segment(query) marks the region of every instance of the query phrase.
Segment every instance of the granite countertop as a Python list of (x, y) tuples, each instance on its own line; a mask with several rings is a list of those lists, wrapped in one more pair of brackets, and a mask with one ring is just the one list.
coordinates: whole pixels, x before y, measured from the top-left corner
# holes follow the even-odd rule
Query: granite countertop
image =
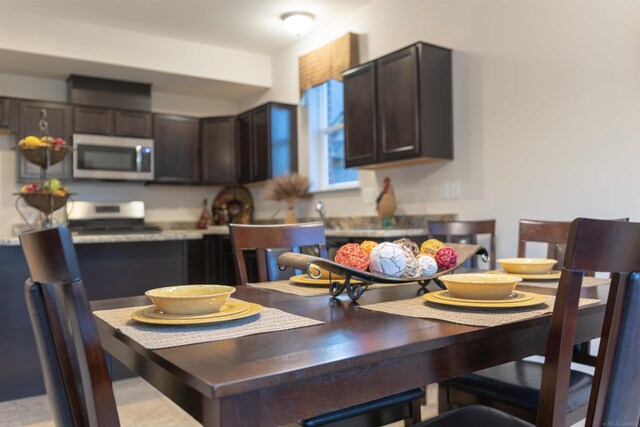
[[(427, 220), (454, 220), (456, 215), (450, 214), (441, 215), (415, 216), (399, 217), (395, 227), (389, 228), (381, 228), (377, 227), (372, 217), (348, 218), (330, 218), (326, 220), (327, 226), (325, 233), (327, 237), (382, 238), (396, 238), (428, 235)], [(170, 224), (162, 224), (162, 231), (158, 233), (99, 234), (93, 235), (73, 235), (73, 242), (79, 244), (104, 243), (137, 242), (181, 240), (196, 240), (201, 239), (206, 235), (228, 235), (228, 225), (211, 226), (205, 230), (193, 229), (193, 223), (172, 223)], [(18, 237), (0, 237), (0, 246), (19, 246), (19, 241)]]

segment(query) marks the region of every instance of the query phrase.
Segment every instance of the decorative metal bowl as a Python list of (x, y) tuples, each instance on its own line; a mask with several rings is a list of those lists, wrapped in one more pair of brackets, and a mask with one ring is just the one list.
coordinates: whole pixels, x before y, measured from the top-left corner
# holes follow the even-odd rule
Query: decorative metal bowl
[(64, 146), (53, 147), (47, 146), (34, 146), (22, 145), (18, 147), (22, 155), (30, 162), (43, 168), (47, 168), (47, 150), (49, 153), (49, 166), (61, 162), (70, 151), (72, 151), (72, 147)]
[[(342, 265), (330, 260), (309, 255), (289, 252), (285, 252), (278, 257), (277, 266), (282, 270), (290, 268), (306, 271), (309, 277), (317, 279), (321, 276), (318, 267), (329, 272), (343, 276), (346, 279), (339, 281), (332, 281), (329, 288), (329, 292), (332, 297), (336, 297), (346, 290), (349, 297), (355, 302), (365, 292), (371, 283), (401, 283), (416, 282), (425, 290), (428, 283), (433, 280), (441, 289), (447, 289), (437, 277), (447, 274), (460, 267), (472, 256), (481, 255), (484, 261), (488, 261), (490, 255), (483, 246), (467, 244), (447, 243), (444, 245), (457, 251), (457, 264), (452, 268), (445, 270), (439, 270), (435, 275), (412, 278), (399, 278), (358, 270)], [(360, 281), (356, 283), (351, 281), (351, 277)]]
[(66, 203), (70, 195), (69, 193), (63, 196), (58, 195), (48, 192), (33, 192), (31, 193), (21, 193), (19, 194), (25, 201), (28, 205), (37, 209), (46, 214), (49, 214), (65, 206)]

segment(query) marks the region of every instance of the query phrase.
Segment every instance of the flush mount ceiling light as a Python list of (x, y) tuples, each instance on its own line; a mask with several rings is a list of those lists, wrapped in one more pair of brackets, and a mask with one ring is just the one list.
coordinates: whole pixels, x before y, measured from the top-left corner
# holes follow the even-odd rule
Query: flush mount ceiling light
[(295, 36), (299, 36), (303, 35), (309, 31), (313, 23), (314, 15), (310, 13), (306, 12), (290, 12), (281, 16), (286, 30), (290, 33)]

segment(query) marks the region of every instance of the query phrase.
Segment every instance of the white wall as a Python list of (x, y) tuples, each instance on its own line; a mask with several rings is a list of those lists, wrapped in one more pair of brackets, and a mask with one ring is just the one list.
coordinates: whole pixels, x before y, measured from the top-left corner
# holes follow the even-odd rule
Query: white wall
[[(298, 99), (297, 57), (349, 31), (360, 34), (360, 61), (372, 59), (420, 40), (454, 49), (454, 116), (455, 160), (451, 162), (360, 173), (361, 187), (377, 189), (384, 176), (392, 177), (401, 214), (457, 213), (460, 219), (497, 218), (497, 257), (515, 256), (518, 219), (570, 220), (578, 216), (609, 218), (627, 217), (640, 222), (640, 167), (640, 2), (604, 1), (517, 1), (438, 1), (378, 0), (367, 5), (317, 36), (307, 38), (273, 58), (274, 87), (259, 100), (275, 99), (295, 103)], [(373, 205), (364, 203), (359, 191), (318, 194), (313, 199), (322, 199), (330, 216), (373, 215)], [(462, 197), (458, 199), (441, 199), (440, 184), (455, 179), (461, 181)], [(308, 211), (313, 204), (312, 200), (305, 203)]]
[[(420, 40), (454, 49), (454, 113), (455, 161), (360, 173), (361, 188), (376, 192), (384, 175), (391, 177), (398, 200), (400, 214), (457, 213), (460, 219), (498, 219), (498, 257), (515, 255), (517, 224), (519, 218), (569, 220), (577, 216), (640, 219), (639, 177), (640, 126), (640, 1), (517, 1), (377, 0), (301, 41), (271, 58), (272, 89), (261, 96), (246, 98), (236, 106), (236, 112), (268, 100), (298, 103), (298, 57), (349, 31), (360, 34), (361, 61), (372, 59)], [(89, 186), (72, 184), (74, 188), (102, 198), (113, 195), (139, 196), (147, 201), (151, 219), (196, 219), (201, 197), (216, 195), (218, 188), (164, 187), (123, 188), (107, 184), (97, 193)], [(329, 216), (374, 215), (373, 203), (364, 203), (360, 189), (318, 195), (298, 206), (298, 216), (312, 216), (314, 201), (322, 198)], [(235, 107), (218, 100), (154, 96), (154, 108), (197, 115), (224, 114)], [(10, 178), (15, 153), (8, 151), (0, 139), (0, 199), (1, 227), (17, 218), (12, 214), (14, 181)], [(45, 82), (19, 77), (17, 90), (30, 90), (30, 97), (60, 93), (59, 82)], [(260, 200), (261, 185), (251, 185), (251, 190), (258, 202), (257, 218), (269, 218), (284, 206)], [(458, 179), (463, 193), (461, 199), (441, 199), (440, 184)], [(8, 95), (15, 79), (4, 85), (0, 74), (0, 95)], [(302, 143), (301, 155), (307, 150)]]

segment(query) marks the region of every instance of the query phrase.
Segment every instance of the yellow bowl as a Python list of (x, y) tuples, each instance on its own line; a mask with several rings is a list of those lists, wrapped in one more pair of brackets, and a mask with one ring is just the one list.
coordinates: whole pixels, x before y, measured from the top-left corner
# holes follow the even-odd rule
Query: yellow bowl
[(518, 274), (541, 274), (549, 272), (558, 261), (554, 259), (532, 258), (511, 258), (507, 259), (498, 259), (497, 261), (507, 273)]
[(168, 314), (184, 314), (184, 315), (213, 313), (219, 311), (231, 295), (236, 289), (230, 286), (220, 285), (199, 284), (197, 285), (191, 285), (173, 286), (154, 289), (145, 292), (145, 295), (150, 298), (158, 310)]
[(321, 267), (314, 264), (311, 264), (309, 268), (311, 274), (314, 278), (321, 279), (344, 279), (344, 276), (334, 273), (332, 273), (325, 269)]
[(454, 274), (441, 276), (439, 279), (443, 282), (454, 297), (469, 299), (500, 299), (507, 298), (511, 292), (515, 289), (516, 284), (522, 280), (521, 278), (509, 275), (491, 274), (480, 274), (470, 273), (468, 274)]

